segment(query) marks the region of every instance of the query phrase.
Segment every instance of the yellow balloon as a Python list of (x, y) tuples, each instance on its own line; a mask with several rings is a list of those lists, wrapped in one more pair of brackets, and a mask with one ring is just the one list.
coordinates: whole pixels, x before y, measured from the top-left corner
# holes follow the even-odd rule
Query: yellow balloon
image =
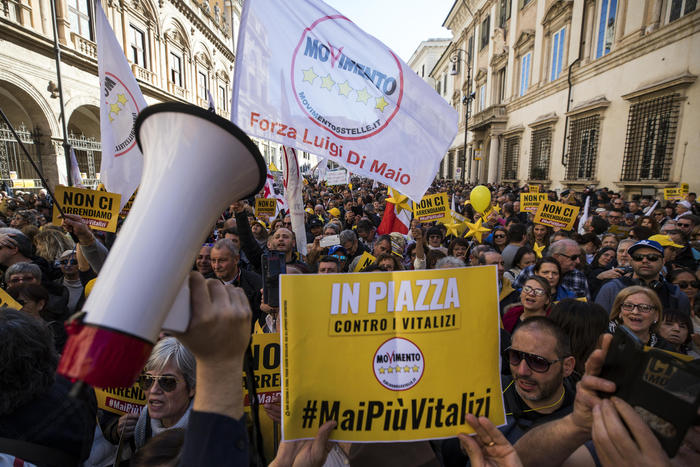
[(472, 189), (470, 195), (470, 199), (472, 207), (478, 212), (483, 213), (490, 206), (491, 198), (491, 192), (487, 187), (482, 185), (478, 185)]

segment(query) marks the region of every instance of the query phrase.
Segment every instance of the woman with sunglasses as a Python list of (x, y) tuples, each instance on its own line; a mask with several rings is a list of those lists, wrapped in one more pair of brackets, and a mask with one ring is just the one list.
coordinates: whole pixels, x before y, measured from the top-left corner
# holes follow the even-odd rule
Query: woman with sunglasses
[(508, 232), (505, 228), (501, 227), (495, 227), (492, 232), (490, 242), (495, 249), (501, 254), (509, 242), (509, 236)]
[(639, 286), (630, 286), (621, 290), (615, 298), (610, 316), (609, 332), (614, 333), (618, 325), (623, 325), (627, 328), (639, 339), (642, 344), (667, 350), (672, 350), (672, 346), (658, 334), (658, 322), (661, 316), (662, 304), (656, 293), (647, 287)]
[(144, 446), (149, 439), (166, 430), (178, 428), (187, 428), (188, 421), (195, 392), (196, 365), (194, 356), (183, 344), (173, 337), (166, 337), (155, 345), (151, 354), (138, 381), (140, 389), (144, 391), (147, 403), (140, 414), (128, 414), (119, 418), (115, 433), (108, 435), (109, 431), (105, 429), (105, 437), (114, 443), (128, 441), (133, 453)]
[(549, 314), (551, 301), (551, 291), (550, 286), (546, 279), (538, 276), (533, 276), (524, 283), (520, 296), (521, 304), (512, 307), (503, 315), (503, 328), (511, 334), (525, 319), (535, 316), (546, 316)]
[(669, 281), (680, 288), (681, 291), (687, 296), (690, 303), (690, 308), (692, 311), (700, 291), (700, 280), (698, 280), (691, 270), (684, 268), (674, 269), (669, 277)]

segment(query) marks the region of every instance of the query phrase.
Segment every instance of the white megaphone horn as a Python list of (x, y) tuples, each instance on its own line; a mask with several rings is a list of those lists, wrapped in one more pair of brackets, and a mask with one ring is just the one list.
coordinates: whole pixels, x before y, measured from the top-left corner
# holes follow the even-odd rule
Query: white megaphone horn
[[(132, 208), (83, 308), (86, 313), (84, 320), (78, 331), (69, 337), (57, 371), (70, 379), (83, 381), (95, 387), (122, 387), (131, 385), (142, 369), (177, 296), (183, 297), (181, 291), (197, 253), (220, 213), (233, 201), (253, 195), (263, 187), (266, 177), (266, 165), (256, 146), (245, 133), (229, 121), (199, 107), (177, 103), (165, 103), (146, 107), (135, 121), (135, 135), (144, 157), (142, 182)], [(189, 304), (188, 292), (184, 300)]]

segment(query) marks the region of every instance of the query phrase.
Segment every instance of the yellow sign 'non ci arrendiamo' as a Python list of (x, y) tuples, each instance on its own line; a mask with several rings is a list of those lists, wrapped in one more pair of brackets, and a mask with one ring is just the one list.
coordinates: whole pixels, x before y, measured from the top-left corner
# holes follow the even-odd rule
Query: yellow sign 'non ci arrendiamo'
[(576, 206), (572, 206), (564, 203), (549, 201), (542, 201), (539, 205), (534, 217), (533, 222), (536, 224), (546, 225), (563, 230), (571, 230), (576, 219), (580, 208)]
[[(112, 232), (116, 232), (118, 216), (120, 211), (120, 203), (121, 197), (119, 194), (57, 185), (55, 191), (55, 195), (65, 214), (73, 214), (81, 216), (92, 229)], [(60, 214), (56, 205), (54, 203), (53, 214), (53, 223), (60, 224), (59, 218)]]
[(520, 212), (536, 212), (539, 205), (542, 201), (547, 201), (549, 196), (545, 193), (540, 194), (536, 192), (534, 193), (530, 193), (520, 193)]
[(331, 435), (334, 440), (353, 442), (408, 441), (453, 437), (460, 432), (472, 432), (465, 419), (466, 413), (489, 417), (494, 424), (502, 425), (505, 420), (500, 384), (499, 321), (496, 267), (482, 267), (378, 273), (281, 276), (282, 320), (282, 396), (283, 440), (313, 438), (321, 425), (332, 418), (338, 422)]
[(277, 198), (255, 198), (255, 216), (258, 217), (261, 215), (273, 216), (276, 214), (277, 202)]
[(450, 214), (450, 208), (447, 193), (437, 193), (439, 194), (428, 195), (424, 196), (419, 203), (414, 203), (414, 217), (420, 222), (424, 223), (436, 221), (445, 223), (451, 221)]

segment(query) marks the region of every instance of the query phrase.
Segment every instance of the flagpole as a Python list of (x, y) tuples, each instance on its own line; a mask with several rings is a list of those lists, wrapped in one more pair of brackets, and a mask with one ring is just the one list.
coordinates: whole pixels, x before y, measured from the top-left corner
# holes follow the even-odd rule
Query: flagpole
[(59, 103), (62, 117), (61, 119), (63, 135), (63, 139), (64, 157), (66, 165), (66, 170), (68, 182), (68, 187), (73, 185), (71, 180), (70, 173), (71, 168), (70, 163), (70, 145), (68, 141), (67, 132), (66, 114), (64, 104), (62, 87), (61, 70), (60, 66), (61, 60), (61, 51), (58, 39), (56, 13), (56, 5), (55, 0), (50, 0), (53, 27), (55, 59), (56, 63), (57, 83), (59, 98)]

